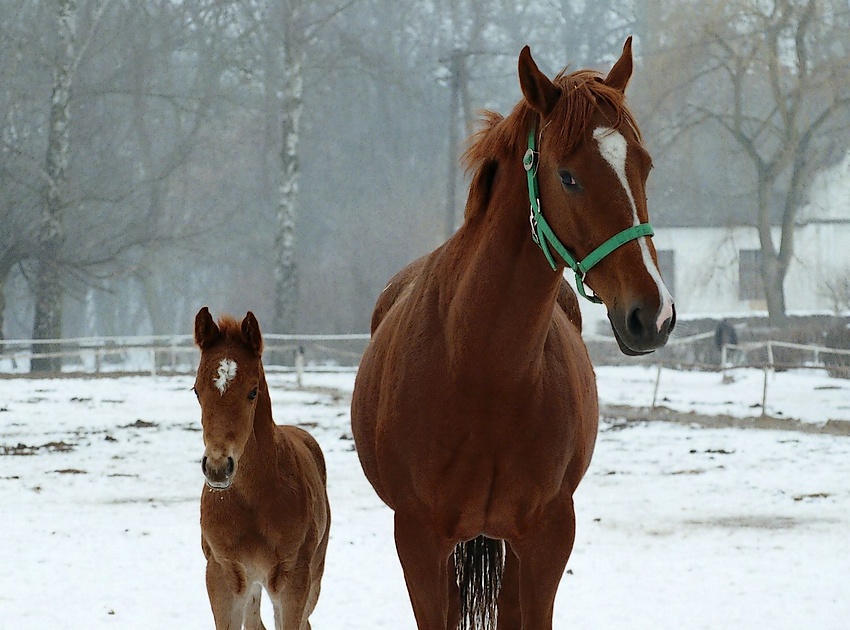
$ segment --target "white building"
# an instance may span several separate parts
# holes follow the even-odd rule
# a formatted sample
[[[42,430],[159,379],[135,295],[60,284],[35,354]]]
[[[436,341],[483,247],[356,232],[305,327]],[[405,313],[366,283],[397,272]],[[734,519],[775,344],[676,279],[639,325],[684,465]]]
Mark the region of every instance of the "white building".
[[[759,269],[760,245],[756,228],[752,226],[704,227],[670,227],[656,225],[653,239],[664,279],[674,298],[679,316],[722,315],[726,314],[743,315],[767,312]],[[799,212],[795,234],[794,253],[785,281],[786,307],[789,313],[834,312],[838,306],[827,287],[850,279],[850,152],[843,162],[818,176],[813,185],[809,204]],[[582,304],[586,332],[596,332],[596,321],[605,319],[605,307]],[[780,229],[773,229],[774,243],[780,244]],[[572,272],[566,276],[572,281]]]

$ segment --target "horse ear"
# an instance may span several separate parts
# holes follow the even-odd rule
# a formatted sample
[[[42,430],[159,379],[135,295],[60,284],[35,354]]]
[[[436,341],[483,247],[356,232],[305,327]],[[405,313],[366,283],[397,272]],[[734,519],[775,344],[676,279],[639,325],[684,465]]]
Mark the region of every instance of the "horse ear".
[[[252,312],[248,311],[241,324],[241,330],[244,342],[255,351],[256,354],[261,355],[263,348],[263,343],[258,321]]]
[[[633,68],[632,45],[632,37],[629,36],[624,45],[622,54],[605,79],[604,83],[609,86],[616,89],[622,93],[624,93],[632,74]]]
[[[531,55],[530,48],[526,45],[520,53],[518,61],[518,70],[520,86],[526,102],[535,110],[545,116],[549,114],[557,103],[562,91],[546,77],[538,68]]]
[[[220,338],[221,333],[210,313],[208,307],[204,306],[200,310],[196,315],[194,335],[195,342],[202,350],[207,348]]]

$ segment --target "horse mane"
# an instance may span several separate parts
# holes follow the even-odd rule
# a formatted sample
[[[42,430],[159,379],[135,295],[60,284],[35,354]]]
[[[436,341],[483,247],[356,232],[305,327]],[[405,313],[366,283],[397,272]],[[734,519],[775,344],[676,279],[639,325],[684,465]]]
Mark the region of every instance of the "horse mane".
[[[561,89],[562,95],[542,129],[537,129],[538,138],[550,124],[564,135],[561,139],[565,156],[575,150],[588,128],[595,113],[605,106],[613,110],[613,119],[609,121],[613,129],[619,129],[626,124],[641,139],[640,130],[626,103],[624,93],[605,84],[602,75],[595,71],[585,70],[568,73],[565,68],[552,82]],[[527,149],[528,132],[537,121],[539,115],[523,98],[506,118],[494,111],[482,111],[482,127],[470,137],[468,147],[461,159],[467,172],[474,171],[469,198],[465,214],[466,218],[485,207],[489,196],[489,186],[486,180],[492,179],[495,162],[506,159],[520,159]]]

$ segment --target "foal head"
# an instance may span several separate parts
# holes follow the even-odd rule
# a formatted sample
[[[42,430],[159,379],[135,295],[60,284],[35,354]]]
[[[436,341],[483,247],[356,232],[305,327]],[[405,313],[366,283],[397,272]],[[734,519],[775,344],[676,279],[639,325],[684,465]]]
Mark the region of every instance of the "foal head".
[[[250,311],[240,323],[229,317],[222,317],[217,325],[206,306],[196,315],[194,338],[201,351],[201,356],[194,388],[202,410],[202,423],[205,451],[202,461],[202,468],[208,486],[215,489],[226,489],[231,485],[238,469],[239,460],[253,430],[254,419],[260,388],[264,386],[263,372],[261,363],[262,339],[256,318]]]
[[[676,321],[672,298],[661,277],[647,212],[646,183],[653,162],[642,143],[640,132],[623,98],[632,72],[631,38],[606,78],[589,71],[562,74],[550,81],[536,66],[527,46],[519,56],[519,79],[524,98],[517,110],[532,149],[526,156],[527,169],[536,171],[540,211],[537,218],[551,229],[552,242],[536,227],[532,228],[552,266],[560,271],[568,263],[575,270],[580,292],[584,293],[584,281],[596,295],[588,298],[605,303],[610,321],[621,350],[627,354],[642,354],[664,345]],[[610,247],[599,247],[617,235]]]

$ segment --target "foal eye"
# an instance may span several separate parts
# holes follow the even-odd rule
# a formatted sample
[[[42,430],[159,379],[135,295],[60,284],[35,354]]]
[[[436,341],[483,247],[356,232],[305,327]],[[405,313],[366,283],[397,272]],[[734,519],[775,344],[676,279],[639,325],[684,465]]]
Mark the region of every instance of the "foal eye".
[[[577,183],[572,174],[568,171],[560,171],[559,174],[562,184],[567,188],[577,187]]]
[[[248,399],[253,401],[257,396],[257,388],[253,388],[248,394]]]

